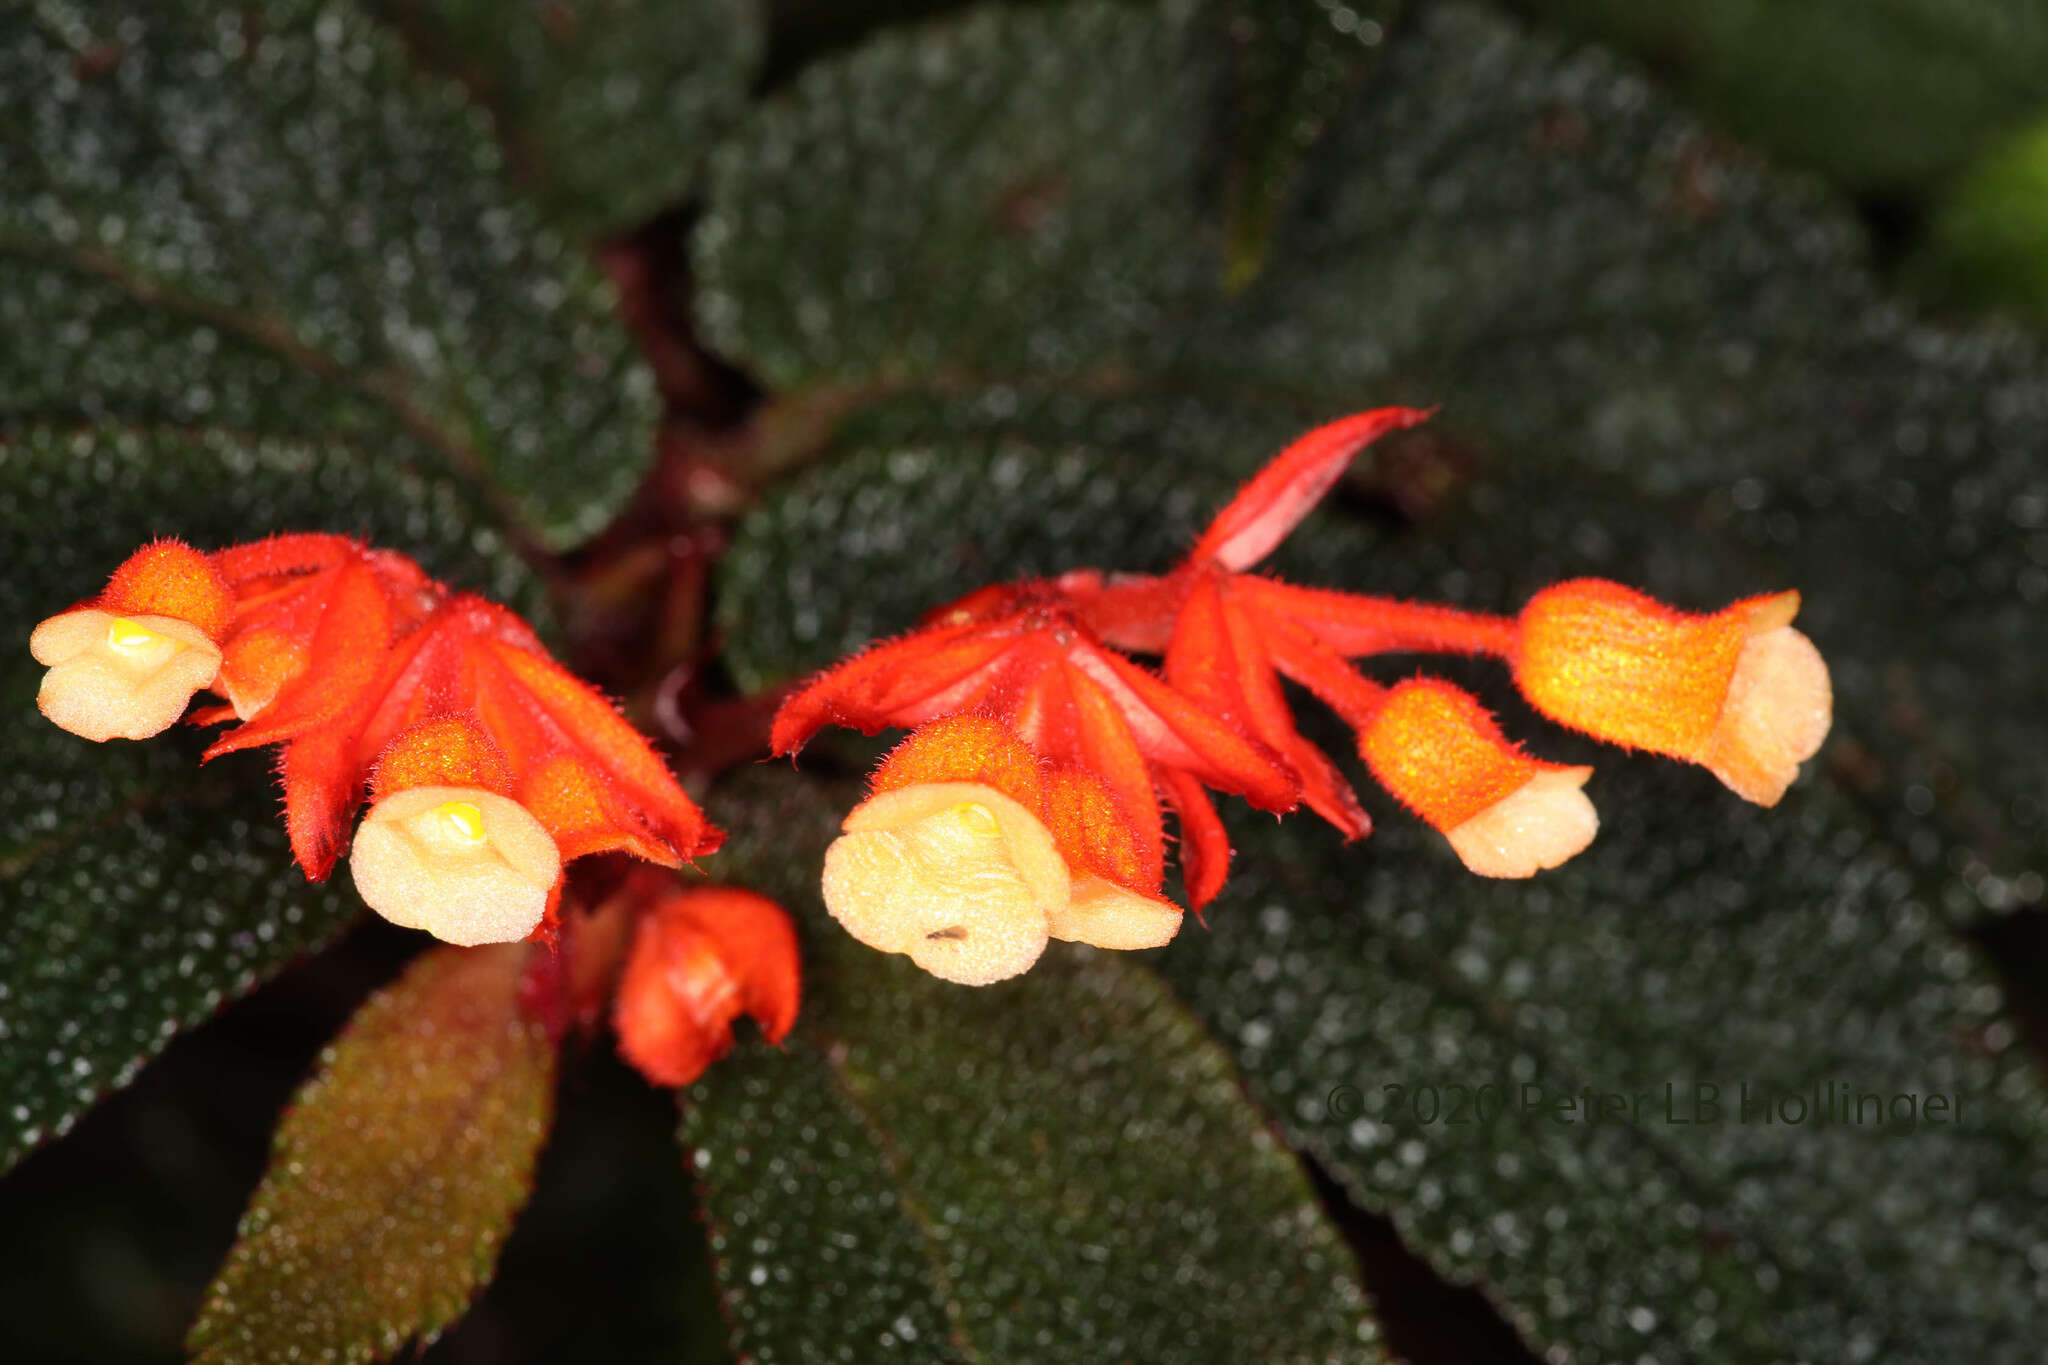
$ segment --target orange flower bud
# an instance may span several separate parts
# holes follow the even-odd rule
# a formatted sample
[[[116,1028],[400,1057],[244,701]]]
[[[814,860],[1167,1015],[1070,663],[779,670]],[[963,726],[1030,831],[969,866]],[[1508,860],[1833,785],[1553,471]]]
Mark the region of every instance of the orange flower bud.
[[[215,643],[221,640],[233,615],[233,598],[220,574],[206,555],[175,539],[161,539],[138,550],[113,573],[104,592],[94,605],[121,615],[155,615],[187,622]]]
[[[768,898],[737,888],[707,887],[665,896],[641,919],[617,996],[614,1017],[622,1055],[652,1083],[669,1086],[687,1085],[732,1048],[732,1023],[744,1012],[754,1018],[768,1041],[780,1043],[796,1021],[799,992],[798,946],[794,930],[784,911]]]
[[[501,748],[477,723],[467,717],[449,716],[420,722],[396,736],[378,757],[369,782],[372,801],[382,801],[410,788],[429,786],[477,787],[503,796],[511,792],[506,756]]]
[[[1592,769],[1548,764],[1525,754],[1505,739],[1495,722],[1477,700],[1449,683],[1422,677],[1392,688],[1360,736],[1360,751],[1376,777],[1398,800],[1443,833],[1465,865],[1479,875],[1519,879],[1558,865],[1584,849],[1598,830],[1597,814],[1581,790]]]
[[[540,925],[561,874],[561,861],[554,841],[530,812],[506,796],[477,787],[420,786],[383,797],[369,810],[356,833],[349,866],[360,896],[379,914],[399,926],[422,929],[447,942],[463,946],[526,939]]]
[[[1560,722],[1610,742],[1641,748],[1702,764],[1745,799],[1769,807],[1780,799],[1803,761],[1817,752],[1831,724],[1832,694],[1826,665],[1809,639],[1789,626],[1800,604],[1796,591],[1746,599],[1710,616],[1681,613],[1616,583],[1578,579],[1546,589],[1531,600],[1521,613],[1514,665],[1518,684],[1536,708]]]

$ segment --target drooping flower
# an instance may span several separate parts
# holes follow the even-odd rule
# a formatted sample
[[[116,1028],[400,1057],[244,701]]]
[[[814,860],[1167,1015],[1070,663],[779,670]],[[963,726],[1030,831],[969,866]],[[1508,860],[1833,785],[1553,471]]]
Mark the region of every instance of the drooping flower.
[[[196,692],[213,685],[222,661],[221,641],[233,610],[227,587],[206,557],[180,541],[160,540],[142,548],[115,572],[102,594],[38,624],[29,644],[35,660],[49,667],[38,692],[38,709],[61,728],[95,741],[150,738],[173,725]]]
[[[1140,834],[1105,781],[1087,768],[1060,764],[1036,752],[991,716],[967,715],[932,721],[895,750],[874,774],[871,796],[846,816],[843,835],[827,850],[822,883],[828,909],[854,937],[885,952],[903,953],[932,974],[964,984],[987,984],[1028,970],[1052,938],[1120,949],[1160,946],[1178,932],[1182,911],[1159,894],[1161,873],[1140,847]]]
[[[971,954],[928,937],[913,959],[962,963],[956,970],[984,981],[1015,974],[1035,961],[1055,923],[1105,946],[1150,946],[1171,937],[1180,912],[1160,895],[1166,857],[1162,794],[1186,823],[1215,820],[1203,787],[1240,794],[1256,806],[1280,813],[1297,805],[1298,785],[1285,764],[1256,737],[1241,733],[1147,670],[1099,643],[1076,616],[1070,596],[1054,584],[1029,583],[978,592],[941,610],[924,630],[866,652],[822,677],[783,704],[770,740],[776,754],[791,753],[827,722],[868,731],[969,717],[981,723],[921,731],[877,776],[877,793],[895,798],[851,817],[827,889],[829,907],[861,936],[891,951],[909,952],[908,942],[861,906],[943,902],[961,861],[911,854],[935,837],[965,858],[977,847],[1023,849],[1027,825],[1004,803],[947,794],[942,800],[969,808],[957,819],[943,808],[926,811],[921,787],[967,783],[990,789],[1047,829],[1067,828],[1065,885],[1038,877],[1029,896],[1014,888],[1004,903],[1036,907],[1000,923],[1011,947],[1003,954]],[[927,935],[955,929],[992,942],[1000,922],[985,915],[929,928]],[[894,823],[910,813],[942,821],[922,834]],[[985,824],[993,844],[951,837]],[[1126,898],[1148,899],[1156,908],[1142,914]]]
[[[1518,618],[1291,585],[1251,572],[1334,484],[1365,444],[1430,414],[1393,407],[1360,414],[1305,434],[1244,486],[1174,571],[1153,577],[1078,569],[1053,579],[983,589],[933,613],[919,629],[839,664],[787,699],[773,729],[774,752],[790,754],[825,724],[916,732],[886,761],[826,858],[827,906],[856,937],[954,980],[985,984],[1028,968],[1052,937],[1130,948],[1165,942],[1178,922],[1131,908],[1163,905],[1164,804],[1177,815],[1182,880],[1196,909],[1221,891],[1231,851],[1208,792],[1232,793],[1275,813],[1306,804],[1350,839],[1369,833],[1371,819],[1334,763],[1299,733],[1281,680],[1303,687],[1350,725],[1369,771],[1401,803],[1438,829],[1470,870],[1493,877],[1526,877],[1583,851],[1599,826],[1582,788],[1592,770],[1540,760],[1508,740],[1478,699],[1442,679],[1420,677],[1389,687],[1361,675],[1350,660],[1385,653],[1451,653],[1502,659],[1540,711],[1595,736],[1700,762],[1749,799],[1773,803],[1828,729],[1827,674],[1816,650],[1788,625],[1797,594],[1754,599],[1710,617],[1687,617],[1613,584],[1567,584],[1539,596]],[[1104,915],[1090,893],[1100,886],[1128,899]],[[1160,674],[1142,668],[1123,651],[1161,656]],[[1110,844],[1130,851],[1125,865],[1100,856]]]
[[[622,1055],[651,1082],[669,1087],[690,1084],[733,1046],[732,1024],[743,1013],[753,1018],[768,1041],[779,1044],[796,1021],[800,988],[797,940],[788,916],[773,900],[733,887],[670,888],[651,894],[639,920],[616,999],[614,1021]],[[656,885],[651,879],[637,883],[645,889]]]
[[[1706,616],[1679,612],[1621,585],[1599,580],[1576,580],[1546,588],[1523,607],[1512,660],[1518,685],[1536,707],[1557,721],[1613,743],[1650,750],[1704,765],[1734,791],[1761,806],[1777,804],[1804,761],[1817,752],[1831,725],[1832,691],[1825,663],[1809,639],[1790,625],[1800,605],[1797,591],[1753,597]]]
[[[31,647],[50,667],[41,707],[58,724],[95,739],[156,734],[175,720],[196,690],[211,688],[227,702],[194,715],[201,724],[239,720],[206,751],[206,758],[276,744],[293,854],[311,880],[324,880],[351,844],[350,825],[368,790],[374,804],[356,834],[350,869],[367,903],[388,918],[461,944],[549,935],[565,862],[613,849],[670,866],[715,850],[721,839],[648,744],[599,694],[555,663],[525,622],[501,607],[437,583],[406,558],[338,535],[285,535],[205,555],[173,541],[146,546],[118,570],[102,596],[39,625]]]

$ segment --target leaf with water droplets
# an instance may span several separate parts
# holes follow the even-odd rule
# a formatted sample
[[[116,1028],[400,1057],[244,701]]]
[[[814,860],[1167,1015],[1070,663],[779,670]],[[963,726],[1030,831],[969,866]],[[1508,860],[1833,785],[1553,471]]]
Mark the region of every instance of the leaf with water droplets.
[[[24,645],[35,622],[97,591],[112,568],[150,537],[175,533],[206,549],[293,528],[360,534],[415,555],[430,571],[512,602],[533,603],[536,584],[451,482],[416,477],[340,443],[259,442],[223,434],[30,430],[0,443],[0,544],[23,548],[0,577],[0,788],[0,1128],[0,1168],[67,1126],[97,1097],[122,1084],[177,1031],[337,934],[362,911],[347,881],[312,887],[290,860],[268,763],[258,755],[234,756],[200,769],[203,732],[183,726],[147,742],[92,744],[43,721],[34,708],[41,671]]]
[[[1718,534],[1760,566],[1738,589],[1805,588],[1807,625],[1833,659],[1841,739],[1889,833],[1916,861],[1949,867],[1939,907],[1954,916],[2039,902],[2048,868],[2048,770],[2008,756],[2048,748],[2048,713],[2039,704],[2039,612],[2048,595],[2048,478],[2035,454],[2048,440],[2048,369],[2037,350],[2007,332],[1948,332],[1918,323],[1872,285],[1854,220],[1805,185],[1782,180],[1685,117],[1609,56],[1534,37],[1482,10],[1438,4],[1395,30],[1361,90],[1305,159],[1266,271],[1237,296],[1129,268],[1116,315],[1149,323],[1061,351],[1071,369],[1021,364],[989,338],[1091,335],[1085,300],[1041,293],[1011,312],[993,295],[963,321],[910,263],[937,252],[1012,279],[1027,267],[1005,239],[895,224],[884,238],[774,169],[880,159],[907,172],[939,154],[918,111],[971,98],[979,44],[1027,65],[1066,40],[1012,16],[944,27],[871,45],[749,125],[747,170],[718,176],[701,246],[709,321],[757,368],[787,386],[778,410],[810,417],[811,455],[868,451],[887,468],[924,461],[967,503],[976,491],[944,472],[952,449],[1115,451],[1238,471],[1306,425],[1378,402],[1444,403],[1429,429],[1374,448],[1353,485],[1408,514],[1454,499],[1477,466],[1513,463],[1554,482],[1601,479],[1672,519],[1669,545]],[[723,607],[743,677],[786,677],[826,661],[822,649],[756,656],[838,619],[900,630],[932,599],[889,605],[897,583],[868,575],[755,565],[744,533]],[[1118,261],[1202,250],[1178,206],[1200,196],[1169,176],[1142,205],[1108,194],[1088,203],[1079,168],[1060,211],[1075,223],[1116,222]],[[1010,537],[1034,491],[1025,479],[926,529],[866,527],[831,552],[868,559],[909,537],[962,554],[953,567],[983,578],[975,535]],[[1141,120],[1150,175],[1197,175],[1184,122]],[[827,257],[864,267],[789,295],[763,279],[775,261]],[[1145,62],[1116,79],[1173,86],[1172,64],[1213,59],[1154,33]],[[1022,170],[995,139],[964,153],[992,185]],[[1035,555],[1032,567],[1065,568],[1106,537],[1079,528],[1075,553]],[[1156,22],[1084,8],[1081,29]],[[860,142],[870,127],[902,127],[910,148]],[[947,562],[928,557],[900,585],[922,586]],[[1085,163],[1091,139],[1077,127],[1067,154]],[[856,363],[835,350],[840,336],[860,338]]]
[[[392,1356],[412,1340],[428,1341],[459,1315],[489,1276],[509,1226],[528,1196],[535,1159],[549,1127],[557,1049],[544,1028],[524,1015],[517,998],[530,944],[432,948],[364,1006],[322,1057],[319,1072],[295,1097],[277,1132],[271,1163],[188,1340],[195,1360],[215,1365],[284,1359],[366,1361]]]
[[[499,155],[477,110],[406,67],[395,36],[348,5],[284,0],[227,8],[197,0],[126,0],[88,5],[38,0],[8,6],[0,23],[0,105],[18,112],[0,149],[0,323],[17,344],[0,364],[0,431],[39,420],[207,425],[273,435],[347,434],[388,458],[459,476],[531,535],[559,547],[595,532],[630,492],[652,449],[653,390],[593,273],[503,189]]]
[[[497,0],[371,0],[435,66],[466,82],[492,113],[517,182],[537,199],[554,222],[581,237],[631,229],[682,198],[714,137],[737,118],[763,43],[762,5],[755,0],[592,0],[508,6]]]
[[[871,1358],[890,1351],[921,1360],[1354,1361],[1380,1359],[1350,1258],[1289,1156],[1275,1146],[1222,1056],[1158,982],[1122,956],[1056,945],[1027,976],[979,990],[950,985],[854,942],[822,910],[816,880],[823,853],[855,791],[765,770],[726,785],[717,801],[733,834],[720,859],[722,872],[770,892],[798,912],[805,938],[805,1014],[783,1053],[756,1045],[717,1065],[687,1096],[683,1140],[692,1151],[739,1352],[760,1362]]]
[[[1792,162],[1817,169],[1863,190],[1897,195],[1933,186],[1961,171],[1999,133],[2048,107],[2041,71],[2048,65],[2048,12],[2034,0],[1813,0],[1791,5],[1755,0],[1513,0],[1516,6],[1638,52],[1670,73],[1686,96],[1736,132]]]
[[[1361,0],[1356,5],[1327,0],[1297,0],[1283,4],[1225,0],[1215,7],[1230,42],[1231,131],[1226,206],[1226,286],[1242,287],[1262,269],[1277,215],[1284,204],[1300,161],[1365,74],[1400,7],[1399,0]]]
[[[903,382],[969,386],[987,374],[1108,374],[1132,340],[1159,321],[1161,303],[1215,270],[1216,246],[1201,229],[1196,174],[1202,91],[1199,68],[1184,59],[1191,35],[1135,7],[1087,4],[1019,11],[988,7],[910,33],[888,31],[850,56],[805,70],[787,100],[762,109],[712,159],[711,204],[695,238],[699,318],[711,341],[746,362],[773,387],[828,386],[860,395]]]

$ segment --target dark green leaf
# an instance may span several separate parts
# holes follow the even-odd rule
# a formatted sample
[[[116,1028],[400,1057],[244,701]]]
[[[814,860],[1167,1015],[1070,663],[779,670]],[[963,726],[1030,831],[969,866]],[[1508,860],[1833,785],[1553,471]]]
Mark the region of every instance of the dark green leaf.
[[[860,392],[901,383],[971,385],[979,376],[1088,373],[1109,383],[1123,343],[1158,321],[1161,301],[1215,270],[1217,243],[1200,221],[1194,176],[1203,117],[1199,74],[1183,59],[1188,36],[1134,7],[1087,5],[1023,10],[983,8],[922,31],[886,33],[850,57],[806,70],[785,101],[767,108],[714,157],[711,203],[696,238],[700,318],[711,339],[776,388],[824,384]]]
[[[319,1073],[294,1097],[277,1132],[272,1161],[189,1339],[195,1360],[215,1365],[280,1360],[368,1361],[394,1355],[412,1340],[429,1341],[461,1313],[490,1274],[510,1224],[528,1197],[533,1167],[551,1120],[557,1046],[542,1026],[524,1016],[517,997],[532,945],[510,944],[467,949],[438,946],[413,963],[402,978],[370,1000],[322,1057]]]
[[[2048,1193],[2031,1175],[2047,1133],[2039,1083],[1989,980],[1939,924],[1938,877],[1914,870],[1843,794],[1811,781],[1775,812],[1747,808],[1702,772],[1606,751],[1535,724],[1492,679],[1492,699],[1546,756],[1600,764],[1592,791],[1607,825],[1590,854],[1527,885],[1482,882],[1464,873],[1440,840],[1379,800],[1381,830],[1357,849],[1308,819],[1239,822],[1240,860],[1207,935],[1191,928],[1165,957],[1167,973],[1254,1078],[1257,1092],[1363,1205],[1389,1212],[1408,1239],[1454,1275],[1479,1279],[1534,1340],[1594,1357],[1769,1361],[1798,1346],[1815,1359],[1857,1358],[1844,1344],[1869,1343],[1883,1360],[2024,1359],[2037,1335]],[[783,579],[786,620],[833,623],[813,643],[767,633],[790,660],[847,647],[834,613],[856,596],[885,621],[949,572],[923,546],[986,544],[995,574],[1082,561],[1155,564],[1200,521],[1185,505],[1226,492],[1229,481],[1200,469],[1011,445],[859,456],[807,478],[755,526],[737,561],[759,582],[823,544],[853,559],[841,576]],[[1618,482],[1587,478],[1572,492],[1512,479],[1469,486],[1459,515],[1425,535],[1319,518],[1282,555],[1291,578],[1503,606],[1547,579],[1588,571],[1621,576],[1667,594],[1734,595],[1759,572],[1752,557]],[[1740,1123],[1743,1083],[1755,1097],[1825,1088],[1962,1096],[1965,1123],[1917,1128]],[[1553,1098],[1585,1089],[1651,1097],[1645,1121],[1559,1124],[1500,1109],[1528,1083]],[[1356,1104],[1388,1104],[1386,1084],[1435,1087],[1425,1104],[1447,1106],[1491,1084],[1495,1123],[1453,1125],[1328,1104],[1347,1085]],[[1689,1110],[1696,1080],[1718,1085],[1729,1106],[1720,1125],[1688,1127],[1663,1121],[1666,1082]],[[1044,518],[1006,524],[990,487],[1030,488]],[[774,615],[756,586],[747,620]]]
[[[498,155],[478,115],[449,88],[408,72],[392,35],[344,5],[285,0],[229,9],[200,0],[82,5],[40,0],[10,6],[0,24],[0,103],[17,112],[0,135],[0,327],[21,341],[0,364],[0,430],[44,419],[201,424],[279,435],[346,433],[395,459],[457,473],[541,539],[559,546],[588,536],[619,506],[651,451],[652,389],[589,270],[503,192]]]
[[[1296,0],[1282,4],[1224,0],[1215,7],[1232,43],[1229,173],[1227,195],[1227,285],[1243,286],[1262,269],[1276,216],[1286,200],[1299,161],[1362,78],[1400,7],[1399,0],[1376,0],[1345,6],[1329,0]]]
[[[1982,306],[2000,307],[2037,324],[2048,324],[2048,118],[1993,146],[1961,179],[1941,207],[1922,257],[1913,263],[1916,277],[1935,292]]]
[[[716,805],[733,832],[721,870],[777,896],[798,912],[806,935],[804,1016],[783,1054],[758,1046],[720,1064],[690,1093],[684,1131],[703,1188],[738,1349],[759,1362],[865,1358],[891,1351],[923,1360],[1335,1361],[1379,1358],[1348,1255],[1317,1209],[1302,1176],[1243,1098],[1228,1064],[1154,978],[1127,960],[1059,946],[1023,978],[980,990],[946,984],[851,941],[818,905],[816,871],[852,791],[770,771],[728,786]]]
[[[44,722],[34,709],[41,671],[25,648],[35,622],[97,592],[115,565],[152,536],[175,534],[206,548],[289,529],[328,529],[361,534],[416,555],[431,571],[511,600],[532,597],[532,580],[447,483],[424,481],[339,444],[312,446],[202,434],[84,434],[41,430],[0,444],[0,536],[12,563],[0,580],[0,702],[9,718],[0,733],[0,971],[0,1166],[67,1126],[93,1099],[123,1082],[177,1030],[339,932],[362,908],[347,883],[314,888],[292,864],[264,758],[239,754],[200,770],[201,733],[183,728],[143,743],[92,744]]]
[[[737,116],[762,45],[761,6],[753,0],[586,0],[507,4],[492,0],[371,0],[438,67],[463,80],[491,110],[517,177],[561,227],[584,237],[632,228],[677,201],[688,188],[713,138]]]
[[[1058,375],[988,360],[911,367],[857,394],[788,313],[763,313],[746,355],[797,386],[782,402],[840,416],[840,447],[889,450],[891,441],[1077,445],[1248,469],[1288,433],[1382,401],[1440,401],[1441,475],[1496,460],[1558,479],[1598,477],[1667,509],[1687,537],[1714,535],[1754,569],[1715,593],[1804,588],[1812,632],[1835,663],[1843,733],[1890,830],[1918,861],[1945,861],[1957,874],[1940,898],[1949,914],[2037,901],[2048,847],[2048,786],[2039,767],[2005,759],[2048,743],[2048,716],[2038,704],[2038,613],[2048,597],[2048,479],[2034,455],[2048,440],[2048,375],[2037,353],[2008,335],[1944,333],[1918,325],[1872,288],[1852,222],[1807,190],[1788,187],[1684,121],[1606,57],[1539,41],[1465,7],[1436,6],[1405,27],[1309,163],[1265,274],[1235,300],[1155,290],[1155,336],[1127,335],[1118,360]],[[909,272],[884,275],[887,303],[858,326],[914,318],[858,353],[906,355],[897,339],[917,334],[917,353],[976,358],[978,338],[1002,334],[1002,315],[944,332],[944,302]],[[833,249],[853,260],[881,247],[766,173],[720,189],[760,201],[722,211],[736,220],[773,219],[784,248],[842,228]],[[848,615],[901,629],[929,600],[891,616],[867,580],[797,569],[795,583],[820,587],[791,625]],[[947,545],[1029,517],[1029,480],[989,490],[972,522],[945,521]],[[1125,244],[1173,232],[1177,211],[1117,206]],[[922,38],[926,70],[947,71],[960,31],[940,28]],[[753,138],[794,138],[802,103],[763,116]],[[918,394],[960,394],[913,420],[881,420]],[[771,622],[783,608],[774,600],[725,607],[731,622]],[[820,293],[814,321],[831,336],[842,306]],[[1017,21],[1005,45],[1017,62],[1035,34]],[[748,568],[743,548],[736,579],[768,583],[778,570]],[[883,532],[863,527],[853,554],[887,544]],[[1064,316],[1040,324],[1079,336],[1088,321]],[[822,132],[810,132],[808,158],[830,161]],[[1155,140],[1190,139],[1189,129],[1153,126]],[[890,242],[895,259],[938,248]],[[875,418],[845,418],[878,400],[890,405]],[[739,264],[709,251],[712,277]],[[1089,9],[1086,22],[1141,23]]]
[[[1255,1090],[1363,1205],[1384,1211],[1451,1274],[1483,1283],[1534,1341],[1592,1359],[2030,1361],[2042,1329],[2048,1190],[2034,1175],[2048,1130],[2031,1054],[1997,1012],[1998,993],[1961,945],[1943,935],[1914,878],[1836,793],[1809,788],[1770,813],[1702,796],[1695,775],[1636,761],[1594,779],[1606,826],[1590,852],[1526,888],[1467,876],[1436,837],[1409,824],[1381,832],[1362,855],[1306,823],[1244,830],[1235,886],[1208,939],[1190,936],[1167,956],[1166,972],[1255,1078]],[[1931,1094],[1943,1095],[1941,1122],[1900,1122],[1903,1103],[1917,1116]]]
[[[1846,219],[1709,142],[1606,59],[1533,41],[1472,11],[1444,6],[1405,29],[1309,163],[1264,275],[1230,304],[1167,301],[1176,342],[1112,386],[995,376],[976,394],[908,382],[839,423],[832,448],[846,463],[808,474],[748,522],[730,562],[725,615],[753,679],[799,674],[981,581],[1086,564],[1157,570],[1282,435],[1250,443],[1293,402],[1308,420],[1400,396],[1447,400],[1433,430],[1368,467],[1364,488],[1397,506],[1403,470],[1448,484],[1422,526],[1323,520],[1284,549],[1277,567],[1298,580],[1509,610],[1545,581],[1598,572],[1694,606],[1796,584],[1839,688],[1834,757],[1778,812],[1746,809],[1703,773],[1600,751],[1509,714],[1546,754],[1602,763],[1593,791],[1608,829],[1584,859],[1525,887],[1473,882],[1429,833],[1389,812],[1371,847],[1348,851],[1304,820],[1247,835],[1237,888],[1166,956],[1167,970],[1300,1141],[1442,1268],[1478,1279],[1541,1348],[1593,1359],[2027,1359],[2041,1332],[2048,1193],[2032,1175],[2045,1137],[2040,1086],[1989,981],[1941,922],[2039,896],[2044,792],[2038,767],[2009,760],[2047,740],[2038,703],[2039,601],[2048,594],[2048,489],[2031,454],[2048,441],[2048,382],[2037,354],[2009,339],[1919,328],[1872,290]],[[1687,1094],[1696,1080],[1720,1085],[1730,1107],[1720,1125],[1534,1123],[1514,1113],[1470,1128],[1328,1112],[1336,1086],[1383,1103],[1382,1084],[1495,1087]],[[1966,1122],[1917,1129],[1741,1123],[1741,1083],[1776,1094],[1822,1087],[1962,1096]]]
[[[1567,23],[1640,53],[1671,72],[1686,95],[1739,133],[1793,161],[1868,189],[1897,192],[1922,189],[1962,169],[2003,129],[2047,108],[2048,12],[2031,0],[1663,0],[1514,0],[1519,8]]]

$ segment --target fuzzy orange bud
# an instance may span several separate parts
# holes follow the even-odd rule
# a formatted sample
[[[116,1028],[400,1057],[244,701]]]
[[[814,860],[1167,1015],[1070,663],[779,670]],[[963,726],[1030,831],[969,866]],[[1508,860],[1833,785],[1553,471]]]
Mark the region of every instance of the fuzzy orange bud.
[[[1831,724],[1832,692],[1826,665],[1809,639],[1789,626],[1799,607],[1796,591],[1746,599],[1710,616],[1681,613],[1623,586],[1599,580],[1576,580],[1545,589],[1521,612],[1514,664],[1517,683],[1536,708],[1558,721],[1610,742],[1641,748],[1702,764],[1744,798],[1765,806],[1777,803],[1805,760],[1817,752]]]
[[[138,550],[114,572],[96,605],[119,615],[154,615],[186,621],[217,644],[222,639],[233,616],[233,599],[223,579],[208,557],[178,540],[162,538]]]
[[[744,1012],[754,1018],[768,1042],[781,1042],[796,1021],[799,994],[798,945],[793,927],[783,910],[768,898],[737,888],[706,887],[661,898],[641,919],[617,996],[614,1017],[622,1055],[652,1083],[669,1086],[687,1085],[732,1048],[732,1023]]]
[[[466,717],[450,716],[419,722],[396,736],[378,756],[370,780],[371,800],[382,801],[410,788],[426,786],[452,786],[480,788],[503,796],[510,793],[507,759],[502,749],[476,722]]]
[[[1521,878],[1558,865],[1584,849],[1598,830],[1597,814],[1580,789],[1592,770],[1551,764],[1529,757],[1505,739],[1493,718],[1476,699],[1449,683],[1424,677],[1393,687],[1360,735],[1360,751],[1376,777],[1398,800],[1443,833],[1467,868],[1483,876]]]

